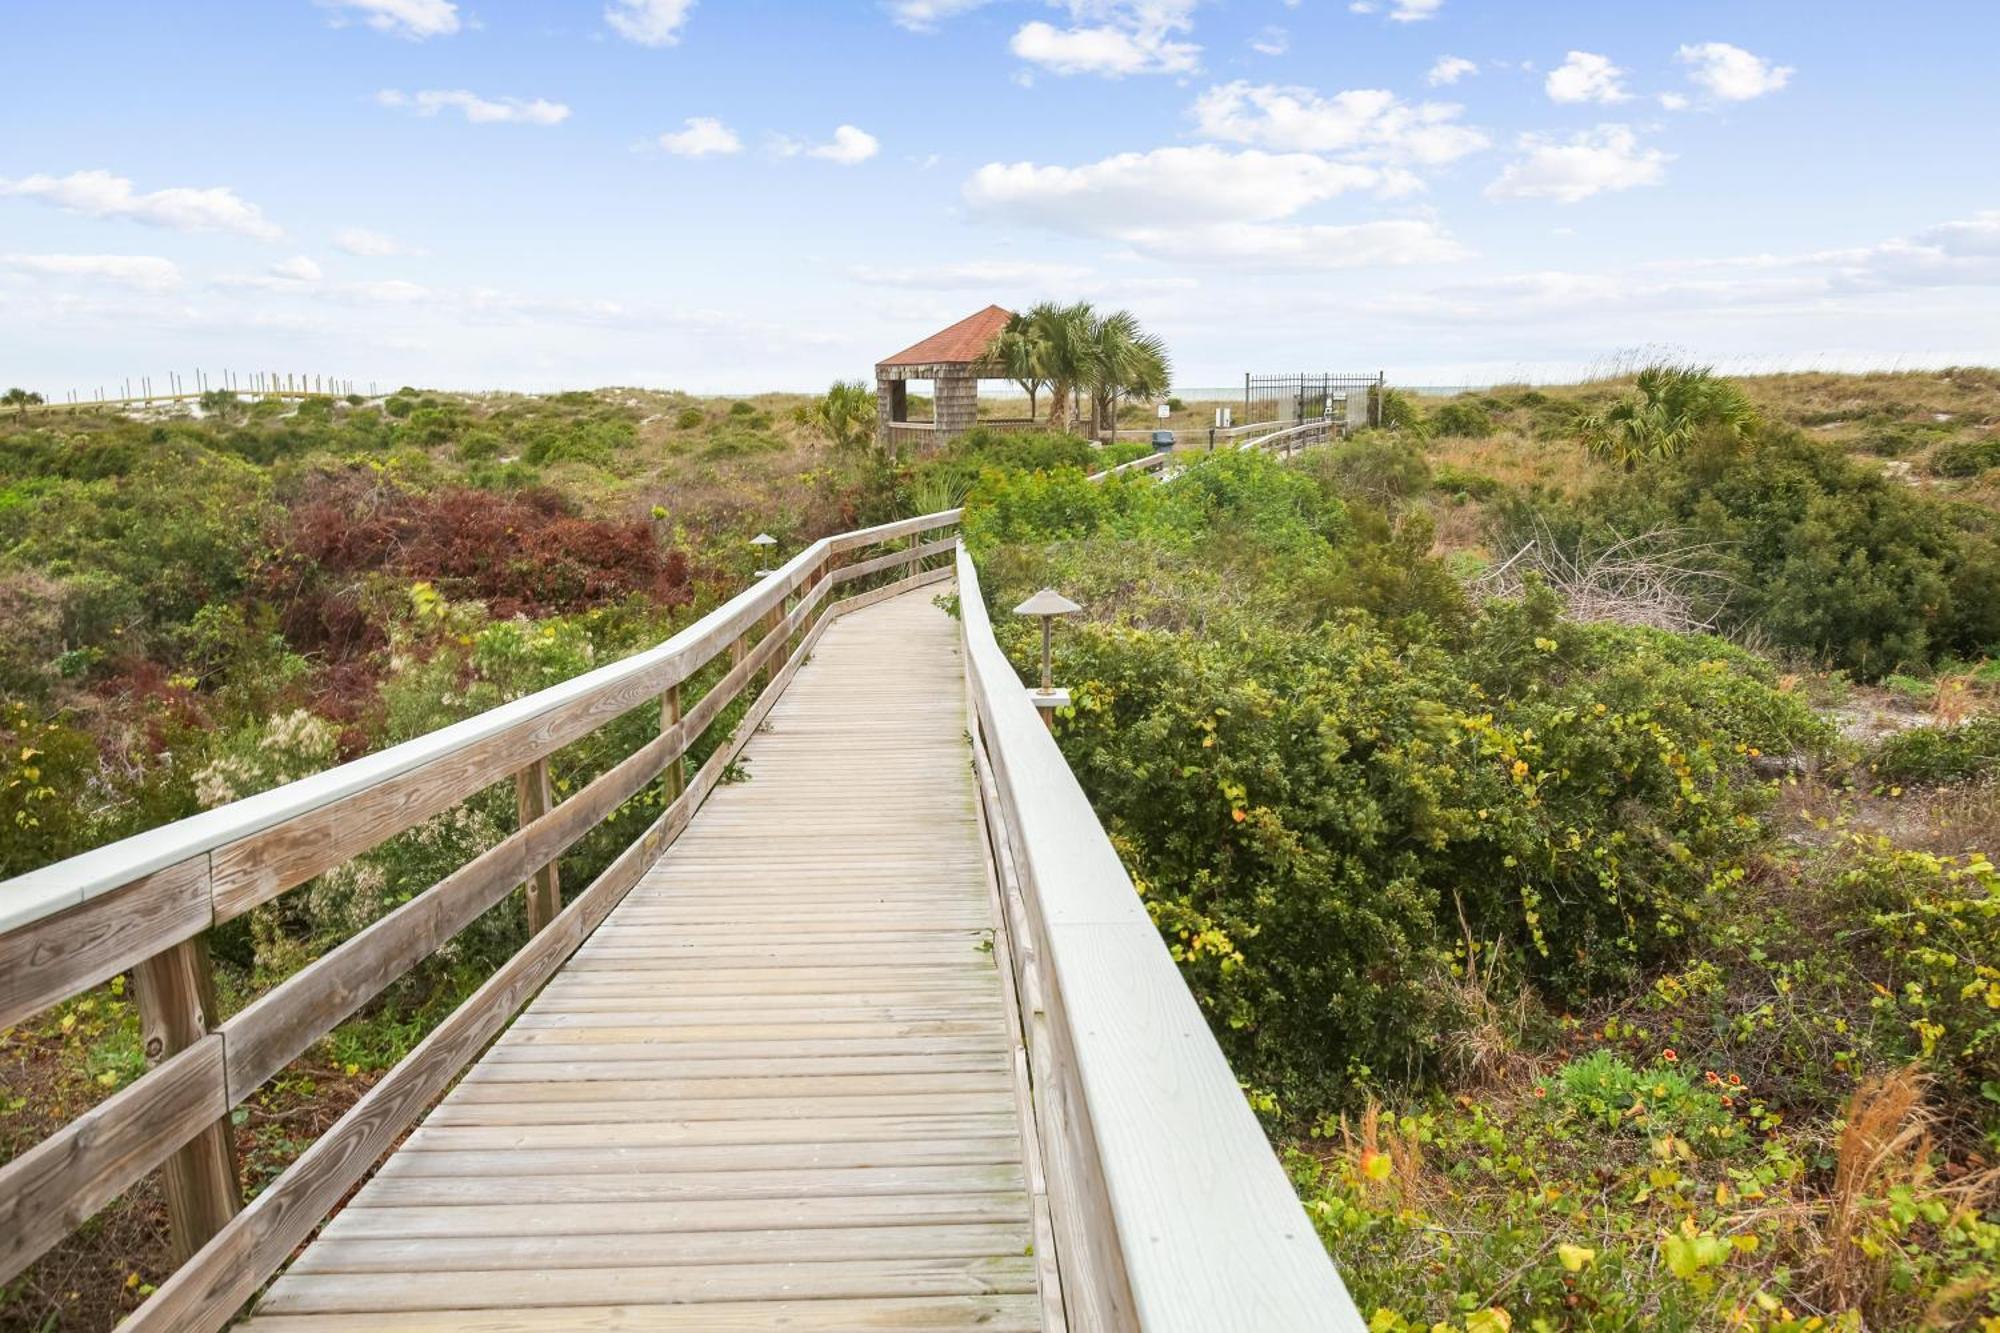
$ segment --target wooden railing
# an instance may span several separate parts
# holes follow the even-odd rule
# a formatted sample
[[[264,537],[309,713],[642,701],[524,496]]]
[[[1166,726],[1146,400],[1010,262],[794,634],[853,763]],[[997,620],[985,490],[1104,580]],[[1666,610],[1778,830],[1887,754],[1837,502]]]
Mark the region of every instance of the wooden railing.
[[[1261,422],[1240,426],[1209,429],[1209,453],[1222,446],[1241,451],[1267,449],[1288,456],[1299,448],[1340,436],[1344,430],[1343,423],[1336,417],[1318,417],[1287,425],[1282,422]]]
[[[975,768],[1005,914],[1004,946],[1020,1006],[1041,1159],[1030,1165],[1030,1188],[1052,1234],[1071,1329],[1268,1333],[1343,1333],[1364,1328],[1354,1306],[1091,806],[994,637],[974,564],[961,545],[956,561]]]
[[[126,970],[134,972],[149,1072],[0,1168],[0,1283],[12,1277],[151,1170],[161,1167],[179,1268],[122,1327],[180,1332],[219,1329],[560,966],[686,826],[834,614],[953,575],[955,509],[819,540],[771,575],[658,646],[468,720],[278,789],[115,843],[0,884],[0,1029]],[[247,1206],[240,1206],[229,1114],[264,1082],[518,886],[525,886],[531,940]],[[520,817],[518,830],[231,1016],[218,1013],[203,934],[511,777]],[[666,807],[653,824],[565,907],[555,873],[558,856],[654,781],[665,781]],[[549,757],[622,715],[658,702],[660,734],[558,804],[551,800]],[[696,773],[686,773],[686,752],[759,677],[764,688]],[[683,710],[682,688],[705,667],[728,659],[721,678]],[[862,591],[834,602],[834,590],[865,580]]]

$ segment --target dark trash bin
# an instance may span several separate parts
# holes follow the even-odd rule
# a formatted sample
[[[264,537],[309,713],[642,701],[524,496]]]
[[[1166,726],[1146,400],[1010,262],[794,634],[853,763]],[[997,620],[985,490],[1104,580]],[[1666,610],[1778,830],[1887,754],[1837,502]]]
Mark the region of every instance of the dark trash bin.
[[[1165,453],[1173,451],[1176,441],[1175,431],[1167,430],[1156,430],[1151,433],[1151,441],[1153,449],[1157,452]]]

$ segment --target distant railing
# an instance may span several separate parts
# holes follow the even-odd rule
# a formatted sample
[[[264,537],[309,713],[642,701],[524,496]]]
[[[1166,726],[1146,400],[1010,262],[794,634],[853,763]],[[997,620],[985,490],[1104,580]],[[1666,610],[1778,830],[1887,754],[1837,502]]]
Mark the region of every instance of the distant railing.
[[[659,646],[380,753],[0,883],[0,1028],[132,968],[150,1071],[0,1168],[0,1283],[8,1280],[156,1166],[162,1168],[178,1269],[123,1325],[124,1330],[219,1330],[592,931],[683,829],[751,735],[832,615],[951,576],[957,509],[821,539],[756,584]],[[229,1114],[259,1086],[521,884],[531,940],[245,1208],[240,1204]],[[517,831],[225,1020],[218,1012],[202,934],[512,777],[520,818]],[[665,781],[665,811],[582,892],[562,906],[554,863],[567,849],[655,780]],[[660,734],[559,804],[551,799],[549,756],[620,716],[658,701]],[[685,752],[760,675],[765,684],[733,730],[691,776]],[[683,712],[682,685],[727,654],[727,672]],[[860,579],[881,585],[830,604],[833,591]]]
[[[956,561],[974,766],[1004,910],[1003,940],[1027,1046],[1042,1170],[1030,1172],[1035,1205],[1053,1232],[1065,1309],[1071,1329],[1267,1333],[1356,1333],[1365,1327],[1096,815],[995,638],[973,562],[961,544]]]
[[[1289,426],[1282,423],[1264,422],[1226,428],[1212,428],[1209,433],[1209,451],[1214,452],[1218,445],[1226,445],[1240,451],[1267,449],[1288,457],[1298,449],[1310,444],[1321,443],[1342,433],[1342,423],[1334,417],[1317,417]]]

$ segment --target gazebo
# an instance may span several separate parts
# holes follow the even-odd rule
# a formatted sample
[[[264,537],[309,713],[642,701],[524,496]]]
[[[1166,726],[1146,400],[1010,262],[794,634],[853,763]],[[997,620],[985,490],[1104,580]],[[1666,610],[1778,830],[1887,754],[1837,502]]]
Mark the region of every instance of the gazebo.
[[[893,455],[906,443],[933,449],[964,433],[978,422],[978,380],[1004,378],[1003,370],[988,354],[1013,313],[997,305],[992,305],[877,363],[876,374],[878,397],[877,439]],[[931,420],[909,419],[908,383],[928,380],[933,386],[933,411]],[[1022,422],[988,423],[1016,426]]]

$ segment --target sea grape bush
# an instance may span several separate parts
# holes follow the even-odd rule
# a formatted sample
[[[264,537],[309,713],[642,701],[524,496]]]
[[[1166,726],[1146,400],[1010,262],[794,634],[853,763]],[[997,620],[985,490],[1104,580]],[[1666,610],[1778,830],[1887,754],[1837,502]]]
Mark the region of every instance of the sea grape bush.
[[[1818,746],[1826,737],[1801,700],[1776,689],[1767,670],[1720,641],[1564,622],[1549,594],[1475,611],[1423,550],[1395,546],[1395,529],[1300,472],[1257,457],[1231,457],[1165,486],[1085,482],[1078,473],[990,478],[974,496],[966,525],[1003,608],[1042,580],[1056,580],[1097,614],[1061,636],[1058,670],[1077,698],[1057,733],[1240,1073],[1297,1109],[1341,1104],[1372,1076],[1411,1077],[1435,1070],[1452,1016],[1449,978],[1471,949],[1509,953],[1553,1000],[1576,999],[1670,953],[1721,888],[1716,870],[1756,841],[1766,790],[1747,773],[1755,753]],[[1375,597],[1351,572],[1390,560],[1425,597]],[[1010,647],[1027,657],[1029,635],[1000,616]],[[1211,573],[1183,581],[1152,576],[1160,564]]]

